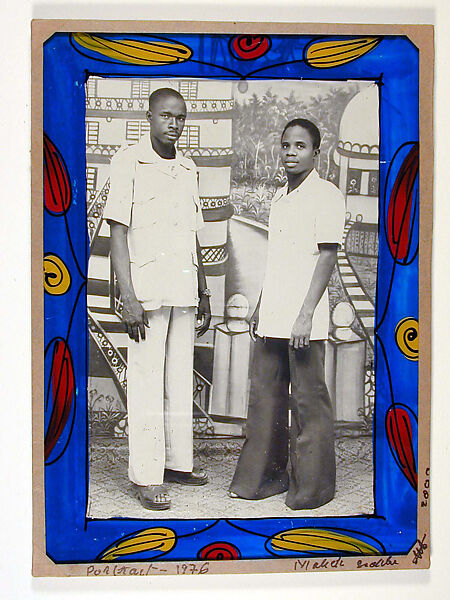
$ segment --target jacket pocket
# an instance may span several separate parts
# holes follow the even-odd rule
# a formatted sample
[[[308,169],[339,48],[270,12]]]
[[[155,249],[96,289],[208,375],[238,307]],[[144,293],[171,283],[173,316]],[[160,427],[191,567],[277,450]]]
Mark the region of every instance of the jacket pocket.
[[[152,255],[150,256],[143,256],[138,258],[133,261],[139,267],[143,267],[148,264],[156,261],[156,256]]]
[[[155,293],[158,289],[158,283],[160,280],[160,270],[156,257],[151,257],[143,258],[131,264],[131,270],[134,290],[139,301],[149,301],[154,300]]]

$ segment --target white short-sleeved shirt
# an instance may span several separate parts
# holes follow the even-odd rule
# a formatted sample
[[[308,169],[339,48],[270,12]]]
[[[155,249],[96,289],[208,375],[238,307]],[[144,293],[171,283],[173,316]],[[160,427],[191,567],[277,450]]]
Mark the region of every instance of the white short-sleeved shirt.
[[[196,248],[196,231],[204,225],[199,197],[196,166],[192,160],[177,153],[174,159],[164,159],[153,150],[149,133],[136,144],[120,149],[112,159],[110,173],[110,189],[103,217],[128,226],[128,238],[133,286],[137,297],[146,310],[153,310],[163,306],[195,306],[198,302],[198,266]]]
[[[311,283],[313,274],[320,254],[318,244],[323,243],[341,243],[345,219],[345,201],[343,195],[335,185],[319,177],[317,171],[313,169],[303,182],[288,195],[287,186],[277,191],[273,198],[270,212],[267,263],[261,301],[258,335],[279,338],[290,338],[293,325],[299,313]],[[328,291],[326,289],[314,312],[312,323],[311,340],[328,339],[329,319]]]

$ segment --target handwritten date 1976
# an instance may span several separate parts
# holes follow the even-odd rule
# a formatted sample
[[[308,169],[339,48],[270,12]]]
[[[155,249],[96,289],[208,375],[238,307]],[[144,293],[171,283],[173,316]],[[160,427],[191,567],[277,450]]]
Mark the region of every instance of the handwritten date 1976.
[[[96,564],[88,565],[86,573],[87,576],[96,576],[107,575],[118,576],[122,575],[141,576],[146,576],[159,573],[187,575],[199,574],[201,575],[209,572],[209,562],[201,563],[178,563],[175,565],[168,564],[163,566],[160,564],[154,564],[152,563],[139,567],[123,564],[106,565]]]

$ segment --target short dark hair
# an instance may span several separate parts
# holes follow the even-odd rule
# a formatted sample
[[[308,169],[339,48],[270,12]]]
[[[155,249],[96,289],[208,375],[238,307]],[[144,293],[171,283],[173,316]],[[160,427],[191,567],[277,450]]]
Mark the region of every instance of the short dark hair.
[[[288,129],[296,126],[300,126],[308,131],[311,137],[314,149],[318,149],[320,147],[321,139],[321,135],[319,130],[317,126],[311,121],[307,119],[301,118],[295,118],[287,123],[282,133],[281,140]]]
[[[160,99],[164,97],[173,97],[181,100],[185,103],[183,96],[179,92],[172,88],[159,88],[151,93],[149,97],[149,110],[151,111],[154,104]]]

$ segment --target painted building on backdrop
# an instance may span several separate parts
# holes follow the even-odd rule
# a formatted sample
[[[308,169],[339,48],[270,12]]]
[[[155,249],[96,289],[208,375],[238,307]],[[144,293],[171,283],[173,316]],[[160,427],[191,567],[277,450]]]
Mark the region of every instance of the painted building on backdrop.
[[[86,171],[88,226],[90,245],[88,296],[87,304],[91,319],[90,323],[96,326],[90,341],[90,375],[94,398],[99,396],[97,388],[104,388],[106,379],[112,377],[121,391],[122,401],[126,402],[126,372],[127,336],[120,324],[120,299],[109,255],[109,225],[101,220],[109,189],[109,166],[112,157],[122,145],[135,143],[151,129],[146,117],[149,95],[158,88],[169,87],[178,90],[187,104],[187,119],[183,133],[177,143],[177,150],[194,161],[198,171],[199,193],[206,225],[199,235],[208,286],[212,293],[211,305],[213,317],[210,330],[196,344],[196,362],[204,375],[198,374],[197,388],[201,386],[203,397],[201,403],[206,410],[207,395],[212,373],[212,357],[215,325],[223,320],[225,300],[225,276],[227,264],[227,223],[233,212],[230,200],[232,149],[232,119],[233,111],[232,82],[184,80],[111,79],[90,77],[86,84]],[[118,410],[124,409],[116,399],[113,403]]]
[[[206,226],[199,234],[208,286],[212,292],[212,323],[207,335],[196,341],[194,375],[195,427],[202,432],[239,434],[245,421],[248,396],[251,346],[245,322],[252,313],[262,285],[267,244],[267,222],[273,191],[284,183],[284,173],[277,157],[278,130],[309,94],[312,104],[318,92],[312,84],[298,83],[299,90],[283,99],[270,91],[275,82],[249,82],[245,89],[230,81],[196,80],[115,79],[90,77],[86,85],[86,157],[87,217],[90,246],[88,297],[90,344],[90,426],[100,435],[126,435],[126,379],[127,337],[120,319],[121,302],[110,260],[109,229],[102,216],[109,190],[109,165],[112,157],[122,145],[135,143],[151,129],[146,117],[149,95],[157,88],[172,87],[181,93],[187,104],[187,123],[177,145],[178,151],[193,159],[198,169],[199,191]],[[373,361],[376,267],[378,252],[378,191],[379,158],[378,85],[367,82],[343,87],[339,93],[347,95],[333,132],[320,123],[320,115],[310,112],[322,130],[323,146],[317,167],[321,176],[328,179],[341,189],[346,199],[347,220],[336,271],[330,283],[331,325],[327,349],[327,382],[334,405],[336,419],[370,426],[375,395]],[[335,88],[324,88],[332,104]]]

